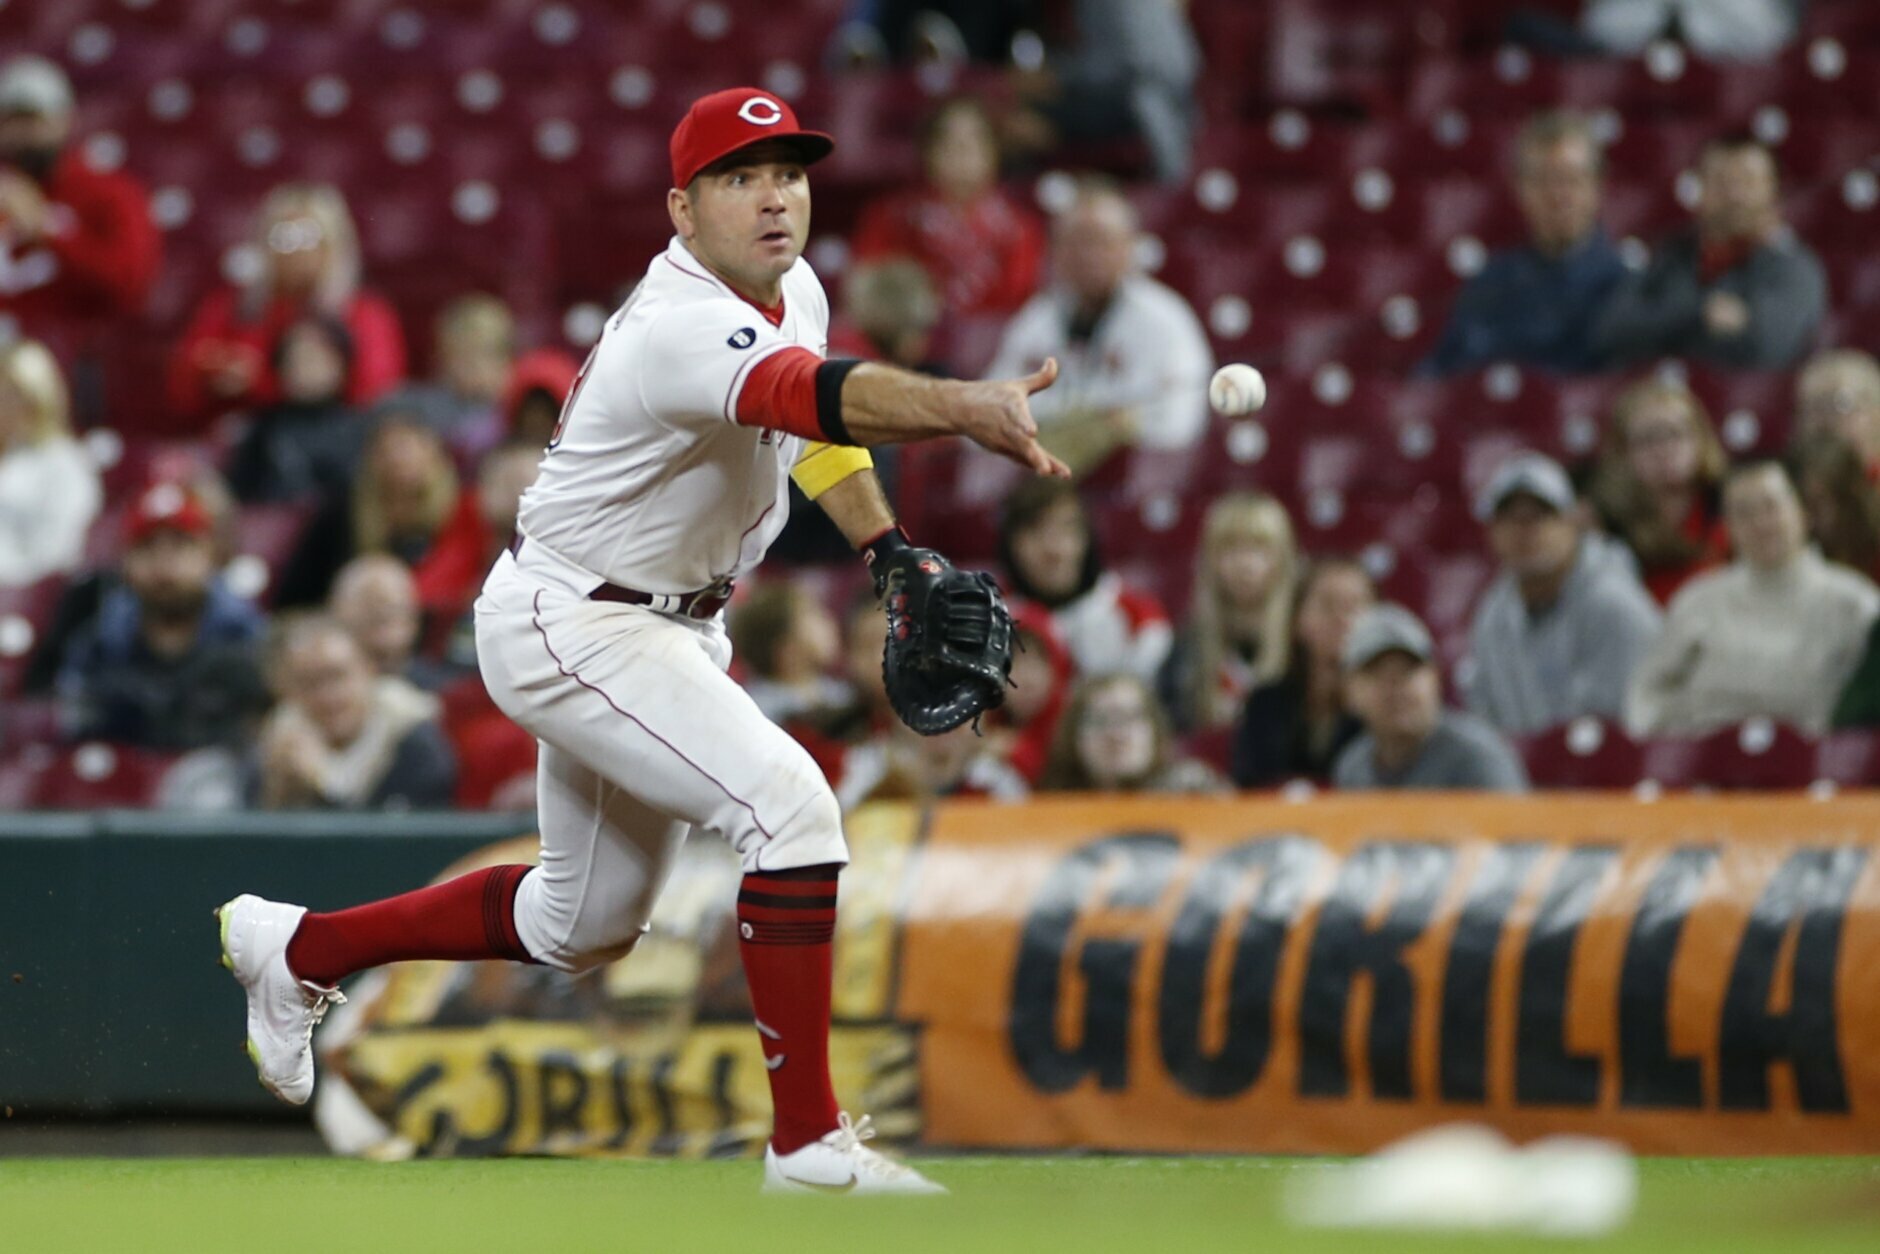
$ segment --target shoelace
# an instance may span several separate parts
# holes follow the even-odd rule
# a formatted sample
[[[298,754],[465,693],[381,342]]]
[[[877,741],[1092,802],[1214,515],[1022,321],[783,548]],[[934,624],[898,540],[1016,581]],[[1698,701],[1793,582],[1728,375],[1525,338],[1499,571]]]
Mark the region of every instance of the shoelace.
[[[874,1138],[876,1134],[872,1124],[872,1116],[864,1115],[859,1122],[853,1121],[847,1112],[839,1112],[836,1139],[833,1143],[835,1148],[845,1151],[860,1147],[861,1143]]]
[[[346,1002],[345,995],[336,989],[329,991],[313,991],[303,984],[302,991],[311,993],[314,999],[308,1007],[308,1017],[306,1036],[309,1041],[315,1027],[322,1022],[329,1008]],[[864,1122],[868,1121],[865,1115]]]
[[[838,1112],[838,1126],[828,1142],[833,1148],[850,1155],[860,1168],[876,1175],[890,1177],[908,1174],[908,1168],[867,1147],[862,1143],[876,1136],[871,1116],[865,1115],[858,1121],[853,1121],[847,1112]]]

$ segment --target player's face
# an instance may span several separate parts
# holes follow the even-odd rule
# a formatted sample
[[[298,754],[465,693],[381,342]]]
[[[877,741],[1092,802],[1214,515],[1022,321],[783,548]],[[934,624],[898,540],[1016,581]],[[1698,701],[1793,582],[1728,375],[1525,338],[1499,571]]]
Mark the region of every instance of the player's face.
[[[805,167],[785,151],[767,151],[761,147],[753,150],[747,162],[707,170],[696,178],[690,194],[677,195],[671,203],[677,231],[704,263],[746,295],[771,302],[776,285],[805,249],[810,217],[810,193]]]

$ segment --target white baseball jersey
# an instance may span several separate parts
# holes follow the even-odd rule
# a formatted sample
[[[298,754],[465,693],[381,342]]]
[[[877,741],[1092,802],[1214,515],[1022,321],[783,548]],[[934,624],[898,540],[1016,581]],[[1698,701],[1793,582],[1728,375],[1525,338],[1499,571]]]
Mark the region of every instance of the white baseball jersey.
[[[518,527],[528,539],[605,582],[654,593],[688,593],[740,575],[755,567],[786,523],[790,471],[806,442],[781,431],[738,425],[735,414],[742,389],[758,362],[792,345],[826,356],[829,314],[826,294],[808,262],[800,258],[782,278],[783,316],[779,326],[710,273],[675,236],[625,303],[611,316],[574,385],[538,476],[521,501]]]

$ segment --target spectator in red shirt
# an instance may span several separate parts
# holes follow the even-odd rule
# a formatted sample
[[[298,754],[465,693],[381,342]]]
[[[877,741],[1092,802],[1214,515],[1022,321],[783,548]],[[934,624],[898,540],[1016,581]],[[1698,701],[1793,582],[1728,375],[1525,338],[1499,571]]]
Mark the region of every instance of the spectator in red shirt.
[[[1014,637],[1019,647],[1013,655],[1010,688],[1004,705],[993,715],[988,737],[995,752],[1034,787],[1044,771],[1073,682],[1074,664],[1067,649],[1057,637],[1048,613],[1035,605],[1020,603],[1014,609]]]
[[[502,403],[509,439],[541,450],[548,445],[556,431],[562,407],[579,371],[580,363],[561,349],[545,348],[530,351],[517,358],[512,367]]]
[[[1103,568],[1089,515],[1069,480],[1037,477],[1022,484],[1007,500],[1001,524],[1000,551],[1014,594],[1048,609],[1053,627],[1073,658],[1080,675],[1123,671],[1151,683],[1172,648],[1172,629],[1167,612],[1153,595],[1135,588]]]
[[[1720,495],[1727,459],[1702,401],[1682,383],[1653,377],[1634,385],[1619,397],[1606,431],[1591,493],[1605,526],[1631,549],[1646,587],[1660,605],[1666,605],[1688,578],[1727,559],[1731,548],[1721,514]]]
[[[926,181],[920,186],[877,201],[865,208],[851,245],[858,262],[900,254],[919,260],[933,278],[949,314],[1010,314],[1025,302],[1037,288],[1044,245],[1043,227],[1031,212],[997,188],[999,151],[992,123],[983,106],[970,98],[957,98],[942,105],[926,125],[921,144]]]
[[[71,143],[74,102],[69,80],[56,64],[37,56],[19,56],[0,67],[0,313],[15,318],[26,333],[48,343],[68,361],[85,348],[90,333],[107,319],[140,313],[160,262],[161,239],[151,220],[144,190],[128,175],[94,169]]]
[[[346,400],[355,405],[367,404],[396,386],[406,373],[406,348],[395,312],[383,298],[360,287],[359,248],[354,224],[341,193],[327,184],[283,184],[269,192],[257,220],[257,248],[261,258],[252,278],[239,287],[226,285],[210,293],[199,306],[169,362],[168,399],[177,420],[200,428],[226,412],[276,403],[282,393],[272,360],[278,340],[288,327],[310,316],[329,316],[344,325],[353,342],[352,366]]]

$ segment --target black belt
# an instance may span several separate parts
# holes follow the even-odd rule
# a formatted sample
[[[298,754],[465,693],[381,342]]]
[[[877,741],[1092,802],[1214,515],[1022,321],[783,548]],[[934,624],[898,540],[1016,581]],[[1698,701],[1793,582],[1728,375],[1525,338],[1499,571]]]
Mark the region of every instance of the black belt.
[[[707,620],[716,616],[731,599],[734,584],[728,580],[704,589],[682,594],[655,594],[603,582],[588,594],[588,600],[650,607],[662,612],[675,613],[695,620]],[[511,554],[519,558],[526,537],[517,530],[508,546]]]

